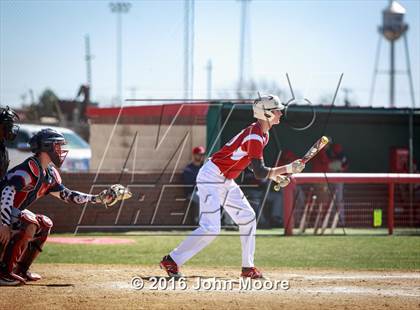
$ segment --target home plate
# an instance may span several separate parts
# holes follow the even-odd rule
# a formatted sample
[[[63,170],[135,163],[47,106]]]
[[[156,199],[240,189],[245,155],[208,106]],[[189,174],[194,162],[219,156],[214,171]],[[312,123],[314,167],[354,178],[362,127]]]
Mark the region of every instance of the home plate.
[[[135,240],[131,239],[114,238],[106,237],[52,237],[48,238],[48,243],[69,244],[101,244],[105,245],[118,244],[128,244],[135,243]]]

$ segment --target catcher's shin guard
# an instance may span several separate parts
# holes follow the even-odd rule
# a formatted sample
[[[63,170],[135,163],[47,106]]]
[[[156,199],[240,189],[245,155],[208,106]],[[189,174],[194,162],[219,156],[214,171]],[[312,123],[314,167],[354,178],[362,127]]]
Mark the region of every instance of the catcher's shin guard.
[[[26,248],[30,240],[32,240],[39,226],[38,220],[34,214],[28,210],[23,210],[19,215],[19,230],[13,233],[11,239],[5,249],[2,264],[2,271],[8,273],[12,273],[14,269],[17,262]]]
[[[17,262],[27,247],[28,243],[34,236],[37,226],[31,223],[32,224],[25,225],[25,227],[17,233],[13,235],[6,248],[3,259],[3,265],[5,272],[12,273]]]
[[[29,243],[25,251],[24,251],[17,264],[16,273],[25,279],[29,281],[36,281],[42,278],[37,274],[29,272],[29,268],[42,250],[42,248],[46,241],[50,233],[51,229],[53,225],[52,221],[47,217],[43,215],[36,215],[37,219],[40,226],[33,239]]]

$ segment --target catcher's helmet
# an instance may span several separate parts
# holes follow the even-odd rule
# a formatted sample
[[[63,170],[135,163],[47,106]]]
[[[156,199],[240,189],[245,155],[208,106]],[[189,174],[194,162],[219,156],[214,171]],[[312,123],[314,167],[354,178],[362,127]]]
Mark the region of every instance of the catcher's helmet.
[[[15,139],[17,135],[19,130],[19,126],[15,124],[14,123],[19,120],[19,117],[10,107],[6,106],[6,108],[0,108],[0,124],[2,127],[2,137],[0,137],[0,138],[11,141]]]
[[[38,132],[31,138],[29,142],[30,146],[32,152],[37,154],[41,152],[45,152],[48,154],[55,166],[60,167],[63,163],[68,152],[68,150],[63,150],[61,146],[66,144],[66,140],[62,134],[55,130],[50,128],[46,128]]]
[[[271,112],[274,110],[283,110],[284,106],[281,102],[278,96],[272,95],[262,95],[264,96],[259,96],[254,102],[253,107],[254,117],[258,119],[269,121],[274,118],[274,114]]]

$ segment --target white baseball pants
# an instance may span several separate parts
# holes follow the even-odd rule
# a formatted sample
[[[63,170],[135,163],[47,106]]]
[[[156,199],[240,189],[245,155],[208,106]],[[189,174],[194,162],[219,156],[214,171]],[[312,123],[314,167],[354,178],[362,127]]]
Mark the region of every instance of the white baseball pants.
[[[240,236],[242,247],[242,267],[254,267],[255,238],[256,228],[256,218],[255,213],[238,185],[231,179],[226,179],[221,173],[218,167],[209,159],[200,170],[197,177],[197,184],[200,202],[200,214],[199,227],[195,230],[176,248],[169,254],[178,266],[182,265],[212,242],[221,230],[221,205],[225,210],[239,227]]]

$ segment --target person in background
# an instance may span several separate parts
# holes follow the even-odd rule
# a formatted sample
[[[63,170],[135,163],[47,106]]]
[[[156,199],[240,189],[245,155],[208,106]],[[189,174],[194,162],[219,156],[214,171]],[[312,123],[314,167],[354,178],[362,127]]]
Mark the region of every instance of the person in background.
[[[192,153],[192,162],[187,165],[184,169],[182,174],[182,178],[184,185],[189,185],[185,187],[185,195],[189,202],[191,202],[191,212],[194,224],[198,224],[199,204],[199,198],[197,193],[196,184],[196,180],[198,173],[204,162],[205,154],[205,148],[202,146],[198,146],[193,148]]]
[[[346,156],[343,151],[343,148],[341,144],[335,143],[333,144],[332,144],[329,150],[329,156],[328,171],[331,172],[336,172],[338,173],[347,171],[349,166],[347,157]]]
[[[327,150],[329,148],[329,144],[327,146],[320,150],[318,154],[313,158],[311,162],[312,166],[312,172],[317,173],[324,173],[329,172],[329,169],[330,159],[328,155]]]
[[[0,108],[0,181],[2,180],[8,170],[9,162],[9,158],[8,153],[6,147],[6,141],[13,141],[16,137],[19,130],[19,126],[15,124],[19,119],[19,118],[15,111],[14,111],[7,106],[6,108]]]

